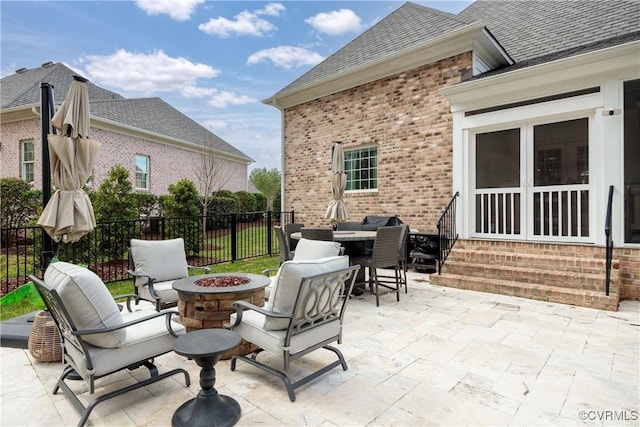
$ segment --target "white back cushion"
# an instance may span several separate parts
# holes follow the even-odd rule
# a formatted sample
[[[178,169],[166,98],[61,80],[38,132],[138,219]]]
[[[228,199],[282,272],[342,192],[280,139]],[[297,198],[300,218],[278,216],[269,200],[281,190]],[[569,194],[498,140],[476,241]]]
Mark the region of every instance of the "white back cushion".
[[[337,242],[325,241],[306,239],[303,238],[299,240],[295,250],[293,260],[307,260],[338,256],[340,251],[341,245]]]
[[[102,280],[94,273],[86,268],[64,262],[50,263],[43,278],[46,284],[57,291],[73,322],[79,330],[86,330],[117,326],[123,323],[123,318],[117,305]],[[126,338],[126,329],[117,331],[93,335],[86,335],[82,337],[85,341],[99,347],[111,348],[122,346]]]
[[[349,256],[334,256],[324,258],[309,260],[293,260],[284,262],[281,266],[276,276],[278,281],[272,281],[273,286],[270,294],[269,299],[265,305],[265,309],[278,313],[289,314],[292,312],[300,285],[303,278],[348,268],[349,264]],[[289,323],[288,319],[267,318],[265,320],[264,329],[269,330],[278,330],[287,328]]]
[[[166,281],[188,277],[188,269],[184,244],[184,240],[180,238],[168,240],[145,240],[131,239],[130,245],[135,271],[139,273],[149,275],[158,282]],[[139,286],[147,283],[146,278],[136,280],[136,285]]]

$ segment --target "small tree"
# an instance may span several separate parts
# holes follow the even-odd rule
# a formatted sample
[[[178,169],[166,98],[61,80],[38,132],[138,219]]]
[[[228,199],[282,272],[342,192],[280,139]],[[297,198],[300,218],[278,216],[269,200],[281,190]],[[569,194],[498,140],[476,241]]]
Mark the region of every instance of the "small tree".
[[[201,198],[194,183],[187,179],[182,179],[176,183],[169,185],[168,190],[169,194],[164,198],[164,213],[166,217],[173,218],[181,218],[180,224],[180,228],[176,227],[176,222],[170,221],[169,227],[172,235],[176,237],[183,237],[185,244],[185,250],[188,256],[198,256],[203,240],[200,233],[199,220]]]
[[[211,193],[220,189],[228,182],[232,175],[232,170],[229,166],[228,162],[218,155],[217,151],[214,149],[215,135],[211,134],[209,141],[200,148],[198,161],[194,166],[197,187],[202,197],[199,198],[203,213],[202,224],[203,240],[206,240],[207,228],[206,213],[211,202],[212,198]]]
[[[123,248],[127,246],[130,239],[139,237],[138,228],[135,224],[127,230],[120,224],[105,224],[109,222],[133,220],[138,218],[137,198],[133,192],[133,187],[129,177],[129,172],[121,165],[116,164],[110,169],[107,177],[99,186],[95,192],[90,193],[96,219],[96,222],[102,222],[100,229],[101,233],[100,239],[96,239],[97,250],[100,251],[110,259],[115,260],[122,259],[125,255]],[[127,243],[123,246],[123,241]]]
[[[252,170],[249,179],[252,185],[267,197],[267,207],[269,210],[273,210],[273,205],[274,199],[280,190],[281,180],[280,170],[276,169],[267,170],[266,168],[260,168]]]

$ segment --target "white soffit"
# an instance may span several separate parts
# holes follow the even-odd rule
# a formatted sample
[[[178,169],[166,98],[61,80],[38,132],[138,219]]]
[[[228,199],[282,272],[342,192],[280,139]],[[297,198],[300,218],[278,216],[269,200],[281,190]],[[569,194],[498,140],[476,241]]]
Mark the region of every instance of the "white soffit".
[[[452,112],[473,110],[527,100],[601,85],[605,81],[615,79],[638,78],[640,74],[640,40],[629,43],[529,67],[461,83],[451,87],[440,89],[440,93],[449,100]]]

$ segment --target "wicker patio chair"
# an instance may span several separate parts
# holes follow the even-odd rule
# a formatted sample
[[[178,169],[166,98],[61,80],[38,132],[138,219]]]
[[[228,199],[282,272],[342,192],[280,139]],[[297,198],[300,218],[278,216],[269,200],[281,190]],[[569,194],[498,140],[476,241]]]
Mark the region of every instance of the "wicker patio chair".
[[[294,252],[299,241],[291,238],[291,234],[295,232],[300,232],[301,228],[305,225],[301,223],[288,223],[283,226],[285,236],[287,240],[288,245],[290,252]]]
[[[396,293],[396,300],[400,301],[400,282],[399,273],[398,250],[402,229],[400,226],[392,226],[388,227],[380,227],[376,232],[376,237],[371,255],[351,258],[351,263],[360,265],[368,269],[369,276],[368,280],[370,290],[376,295],[376,306],[379,306],[379,299],[380,295],[388,293]],[[394,276],[379,274],[377,269],[386,269],[391,267],[394,271]],[[387,289],[381,293],[380,287]]]
[[[398,250],[398,263],[400,284],[401,288],[403,285],[406,293],[408,292],[407,285],[408,256],[407,239],[408,241],[409,227],[405,224],[400,224],[401,232]]]
[[[293,259],[294,253],[291,251],[283,229],[281,226],[273,226],[274,230],[275,230],[279,245],[279,249],[280,263],[281,264],[289,260]]]
[[[336,227],[336,231],[360,231],[364,228],[362,228],[362,224],[361,222],[351,221],[347,221],[343,222],[338,222]]]
[[[302,227],[300,231],[301,233],[301,237],[307,239],[314,240],[333,241],[333,230],[329,228],[318,228]]]

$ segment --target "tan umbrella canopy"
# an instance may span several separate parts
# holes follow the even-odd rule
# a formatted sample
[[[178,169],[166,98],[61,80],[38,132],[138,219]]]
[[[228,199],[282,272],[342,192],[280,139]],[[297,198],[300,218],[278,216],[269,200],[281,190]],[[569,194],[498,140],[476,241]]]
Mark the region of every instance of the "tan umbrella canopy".
[[[96,162],[101,143],[88,138],[89,128],[89,104],[88,93],[85,81],[74,80],[63,103],[51,121],[54,128],[58,130],[60,134],[49,134],[48,136],[52,181],[56,190],[47,204],[38,222],[55,242],[74,242],[95,228],[95,217],[90,199],[82,188],[86,183]]]
[[[326,212],[325,219],[329,220],[333,224],[344,221],[349,217],[347,208],[342,198],[345,192],[347,177],[344,171],[344,150],[341,142],[337,141],[332,150],[332,164],[330,180],[332,185],[332,194],[333,198],[329,204]]]

